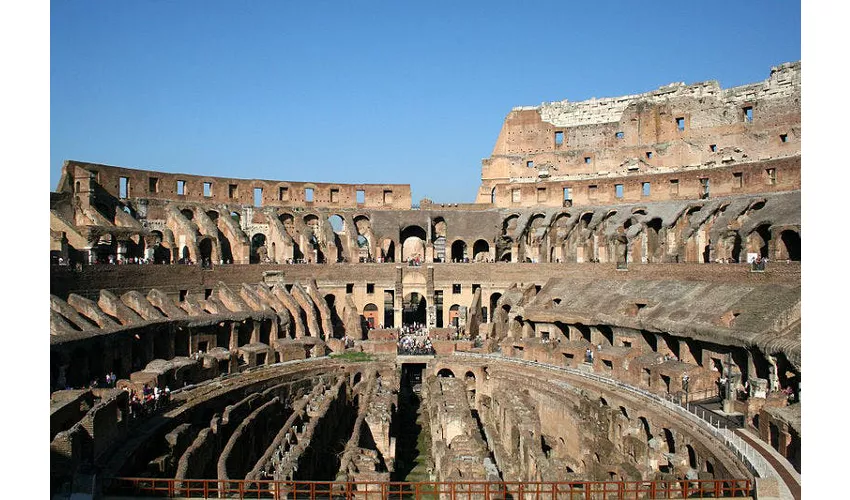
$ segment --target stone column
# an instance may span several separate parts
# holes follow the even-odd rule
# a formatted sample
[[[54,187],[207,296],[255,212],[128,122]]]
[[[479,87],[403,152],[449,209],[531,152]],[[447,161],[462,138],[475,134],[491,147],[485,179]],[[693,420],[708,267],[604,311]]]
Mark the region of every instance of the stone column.
[[[436,313],[437,313],[435,300],[434,285],[434,268],[432,265],[426,267],[426,295],[427,307],[426,320],[427,328],[436,328]]]
[[[396,328],[402,327],[403,313],[403,286],[402,282],[403,278],[403,266],[396,266],[395,294],[394,295],[394,306],[393,310],[394,314],[394,324]]]

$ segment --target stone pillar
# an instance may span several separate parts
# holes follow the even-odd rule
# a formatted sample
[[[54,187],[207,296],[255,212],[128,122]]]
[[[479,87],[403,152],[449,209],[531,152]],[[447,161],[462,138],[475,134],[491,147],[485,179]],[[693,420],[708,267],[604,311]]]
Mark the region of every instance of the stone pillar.
[[[234,322],[230,322],[230,333],[229,344],[228,349],[232,352],[239,348],[238,341],[238,333],[237,329],[238,323]]]
[[[427,307],[426,320],[427,328],[436,328],[436,308],[434,288],[434,268],[432,265],[426,267],[426,295]]]
[[[256,343],[260,341],[260,334],[261,326],[260,321],[252,320],[252,331],[250,339],[250,343]]]
[[[394,314],[394,324],[396,328],[402,327],[403,315],[403,299],[404,301],[403,292],[403,266],[396,266],[395,294],[394,295],[394,306],[393,310]],[[399,253],[398,249],[396,253]]]
[[[516,241],[511,244],[511,263],[515,263],[519,262],[519,245]]]

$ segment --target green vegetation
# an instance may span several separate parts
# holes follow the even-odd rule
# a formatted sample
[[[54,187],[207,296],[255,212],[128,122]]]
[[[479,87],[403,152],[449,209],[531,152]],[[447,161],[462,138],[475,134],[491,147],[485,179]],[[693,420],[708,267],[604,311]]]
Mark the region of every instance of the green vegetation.
[[[363,362],[374,361],[375,357],[370,354],[362,352],[349,351],[339,354],[334,353],[329,355],[330,358],[353,362]]]

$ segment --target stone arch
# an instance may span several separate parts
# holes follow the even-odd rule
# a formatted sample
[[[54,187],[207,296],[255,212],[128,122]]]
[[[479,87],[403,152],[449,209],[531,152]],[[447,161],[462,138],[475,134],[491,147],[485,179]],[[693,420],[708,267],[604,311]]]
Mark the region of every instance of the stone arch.
[[[455,376],[452,370],[448,368],[442,368],[442,369],[438,371],[437,375],[438,377],[449,378],[455,378]]]
[[[465,241],[461,239],[458,239],[453,242],[451,246],[451,262],[462,262],[467,256],[467,245]]]
[[[778,253],[777,258],[784,258],[793,261],[801,261],[801,241],[799,232],[789,229],[781,231],[779,240],[782,244]]]
[[[669,453],[676,453],[675,438],[673,432],[667,428],[663,428],[662,430],[664,437],[665,442],[667,446]]]
[[[250,263],[257,263],[264,262],[268,257],[268,251],[266,245],[267,240],[266,235],[261,232],[258,232],[251,236],[251,242]]]
[[[453,304],[449,309],[448,324],[451,326],[458,327],[460,319],[459,316],[459,304]]]
[[[409,225],[400,231],[401,253],[402,261],[407,261],[418,258],[421,262],[425,260],[425,244],[427,235],[425,229],[418,225]]]
[[[373,303],[369,303],[364,306],[362,316],[368,328],[372,329],[376,328],[380,325],[381,321],[379,307]]]
[[[771,238],[770,225],[765,223],[758,226],[748,235],[747,242],[748,252],[752,253],[756,253],[764,257],[769,257],[770,243]]]
[[[211,263],[217,260],[216,250],[216,248],[211,237],[204,237],[198,242],[199,256],[199,260],[202,264],[208,261]]]
[[[477,262],[489,260],[490,245],[485,239],[479,239],[474,242],[473,247],[473,260]]]
[[[696,453],[693,447],[689,443],[686,447],[688,455],[689,466],[693,469],[697,469],[698,465],[698,458]]]

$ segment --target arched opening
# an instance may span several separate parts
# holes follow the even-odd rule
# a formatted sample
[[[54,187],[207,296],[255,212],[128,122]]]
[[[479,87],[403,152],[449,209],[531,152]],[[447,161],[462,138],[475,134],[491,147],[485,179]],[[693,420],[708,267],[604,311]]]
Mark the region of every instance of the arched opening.
[[[496,189],[497,188],[493,187],[490,194],[490,202],[491,204],[495,204],[496,202]]]
[[[771,238],[770,225],[764,224],[757,227],[755,231],[750,235],[753,242],[750,250],[755,253],[757,253],[764,258],[769,257],[769,243]]]
[[[784,246],[785,252],[784,252],[788,260],[795,261],[801,261],[801,242],[799,234],[795,231],[789,230],[781,231],[780,238]]]
[[[345,223],[344,219],[338,214],[334,214],[329,217],[328,220],[331,226],[334,233],[339,234],[346,232]]]
[[[163,234],[157,230],[151,232],[153,237],[152,246],[154,263],[161,264],[166,264],[171,262],[171,251],[163,245]]]
[[[335,214],[327,218],[334,234],[334,245],[336,248],[336,255],[331,256],[334,262],[344,262],[346,259],[344,248],[343,238],[346,234],[346,227],[344,219],[339,215]]]
[[[404,325],[412,325],[413,323],[422,324],[426,324],[426,315],[427,307],[426,300],[423,296],[416,292],[412,292],[404,297],[403,304],[403,316],[402,321]]]
[[[457,328],[459,325],[459,305],[455,304],[450,307],[449,312],[449,325]]]
[[[425,248],[426,232],[421,226],[408,226],[401,231],[400,236],[402,251],[402,260],[408,262],[414,261],[419,262],[424,261],[425,255]]]
[[[511,262],[512,260],[512,253],[509,251],[503,253],[501,258],[500,261],[503,262]]]
[[[374,303],[370,303],[365,305],[362,315],[365,323],[364,326],[370,329],[377,328],[380,324],[380,316],[378,308]]]
[[[449,369],[448,368],[444,368],[440,370],[439,370],[437,374],[438,377],[447,378],[454,378],[455,376],[453,372]]]
[[[451,250],[451,258],[452,262],[463,262],[467,257],[466,253],[467,247],[466,243],[462,240],[457,240],[452,243]]]
[[[263,262],[267,259],[266,236],[261,233],[254,234],[251,239],[251,244],[250,263],[258,263]]]
[[[494,315],[497,307],[497,304],[502,295],[501,293],[495,292],[490,295],[489,303],[490,305],[489,311],[490,310]]]
[[[652,436],[650,426],[647,419],[644,417],[639,417],[639,420],[644,431],[645,436],[648,443],[652,438]]]
[[[180,212],[185,218],[191,221],[194,217],[194,213],[192,210],[188,209],[182,209]]]
[[[204,238],[199,242],[200,262],[203,265],[211,264],[213,255],[213,247],[211,238]]]
[[[666,443],[668,448],[669,453],[676,453],[674,436],[670,429],[664,428],[663,431]]]
[[[487,261],[489,258],[489,243],[483,239],[479,239],[474,242],[473,247],[473,257],[474,261],[478,262]]]
[[[190,258],[190,254],[188,246],[184,245],[181,252],[181,257],[184,261],[188,261]]]
[[[688,453],[689,465],[692,469],[697,469],[698,463],[696,453],[694,449],[691,445],[685,445]]]

